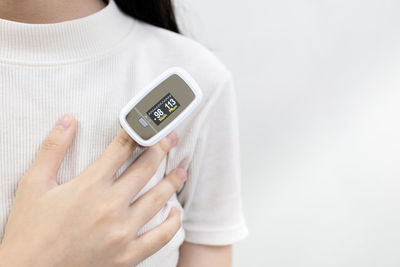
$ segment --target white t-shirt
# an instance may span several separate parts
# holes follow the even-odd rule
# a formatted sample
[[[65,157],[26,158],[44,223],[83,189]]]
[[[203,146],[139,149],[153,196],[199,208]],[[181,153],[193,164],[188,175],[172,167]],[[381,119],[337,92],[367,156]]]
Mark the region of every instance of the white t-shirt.
[[[143,262],[138,266],[176,266],[179,255],[179,247],[184,240],[192,243],[214,245],[230,244],[248,235],[241,207],[240,175],[236,100],[231,74],[211,52],[191,39],[175,33],[140,22],[122,13],[112,0],[105,8],[87,17],[54,24],[26,24],[0,19],[0,237],[12,205],[18,181],[30,166],[42,142],[62,114],[70,112],[77,118],[78,128],[74,141],[59,171],[59,182],[63,183],[75,177],[98,157],[120,130],[118,116],[121,109],[142,87],[170,66],[178,66],[187,70],[201,86],[204,96],[204,100],[194,116],[179,126],[176,131],[179,137],[179,144],[171,150],[141,194],[159,182],[165,175],[180,165],[188,171],[188,180],[180,191],[169,200],[167,204],[140,232],[144,232],[163,222],[172,205],[182,208],[183,226],[169,243],[157,253]],[[144,149],[138,149],[120,170],[119,175]]]

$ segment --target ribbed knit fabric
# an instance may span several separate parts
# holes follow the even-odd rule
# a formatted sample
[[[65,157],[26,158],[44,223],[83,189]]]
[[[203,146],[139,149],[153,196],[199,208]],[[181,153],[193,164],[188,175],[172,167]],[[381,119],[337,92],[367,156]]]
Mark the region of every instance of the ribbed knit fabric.
[[[111,0],[103,10],[83,18],[54,24],[27,24],[0,19],[0,203],[0,238],[3,233],[5,224],[12,205],[18,182],[30,166],[42,142],[62,114],[70,112],[77,118],[78,126],[75,138],[59,171],[58,179],[61,184],[72,179],[93,162],[121,129],[118,120],[119,111],[141,88],[167,68],[173,66],[180,66],[193,75],[203,89],[204,101],[196,113],[176,129],[180,143],[172,149],[155,174],[139,195],[147,191],[173,169],[180,166],[188,170],[188,179],[183,187],[151,221],[144,226],[141,232],[147,231],[164,222],[172,205],[182,208],[183,226],[171,242],[158,252],[143,262],[138,266],[176,266],[179,255],[179,247],[184,240],[195,243],[214,245],[230,244],[246,236],[247,232],[241,206],[239,157],[235,93],[230,72],[207,49],[186,37],[137,21],[121,12]],[[116,175],[121,174],[126,168],[144,149],[137,149]]]

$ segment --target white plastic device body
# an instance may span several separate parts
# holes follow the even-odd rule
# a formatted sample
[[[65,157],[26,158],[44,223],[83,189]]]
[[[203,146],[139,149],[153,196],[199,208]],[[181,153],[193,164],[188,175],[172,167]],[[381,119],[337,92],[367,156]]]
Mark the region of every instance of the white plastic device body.
[[[203,96],[199,85],[187,71],[179,67],[173,67],[168,69],[152,81],[135,95],[121,110],[119,119],[121,127],[128,133],[130,137],[140,145],[147,147],[155,144],[172,131],[193,112],[200,103]],[[126,118],[128,114],[143,98],[164,81],[174,74],[178,75],[187,85],[194,94],[194,98],[188,106],[176,117],[162,129],[148,139],[142,138],[129,124]]]

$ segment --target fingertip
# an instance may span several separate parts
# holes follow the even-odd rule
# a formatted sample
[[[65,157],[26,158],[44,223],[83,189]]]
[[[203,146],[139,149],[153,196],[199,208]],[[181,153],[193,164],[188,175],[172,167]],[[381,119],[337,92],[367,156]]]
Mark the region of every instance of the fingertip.
[[[67,113],[60,118],[59,119],[56,124],[55,127],[60,129],[64,130],[68,129],[71,125],[72,124],[73,116],[71,114]]]
[[[57,178],[57,173],[70,145],[71,145],[75,131],[76,125],[76,120],[72,114],[66,113],[58,120],[54,128],[45,139],[42,144],[33,164],[31,169],[38,171],[42,180],[50,180],[55,183]]]
[[[76,127],[77,121],[74,115],[70,113],[66,113],[65,115],[69,116],[71,118],[71,122],[70,126],[71,128]]]
[[[173,146],[177,144],[178,140],[178,136],[176,132],[174,131],[171,132],[171,133],[167,135],[167,138],[171,144],[172,146],[173,144]]]
[[[70,113],[65,113],[64,115],[60,117],[58,121],[56,122],[55,129],[56,130],[60,133],[64,132],[65,133],[69,136],[74,134],[76,130],[77,126],[77,122],[74,116]]]
[[[59,138],[65,140],[69,140],[68,143],[70,143],[75,134],[77,127],[77,121],[74,116],[70,113],[64,113],[59,119],[56,123],[52,133],[50,134],[54,137]]]
[[[77,127],[77,121],[75,117],[71,114],[67,113],[71,116],[72,116],[72,120],[71,124],[69,128],[70,129],[73,131],[75,131]]]
[[[176,173],[179,178],[183,181],[185,181],[187,178],[187,174],[185,170],[185,169],[179,167],[179,168],[176,169]]]

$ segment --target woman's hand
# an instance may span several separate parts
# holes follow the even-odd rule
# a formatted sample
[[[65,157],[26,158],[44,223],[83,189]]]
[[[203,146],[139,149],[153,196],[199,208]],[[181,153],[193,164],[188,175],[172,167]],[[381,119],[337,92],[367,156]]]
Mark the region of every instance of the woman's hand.
[[[132,266],[153,254],[166,244],[175,234],[180,226],[179,209],[174,208],[164,223],[141,236],[136,235],[140,228],[153,217],[186,179],[185,171],[179,168],[170,173],[157,185],[130,205],[131,201],[155,173],[161,161],[167,153],[177,142],[176,134],[172,133],[154,146],[149,148],[115,181],[114,176],[116,172],[138,145],[122,130],[98,159],[79,175],[69,182],[61,185],[57,184],[57,173],[75,133],[76,123],[72,115],[66,114],[60,121],[44,142],[33,164],[19,183],[15,200],[6,225],[4,237],[0,246],[0,266],[97,266]]]

